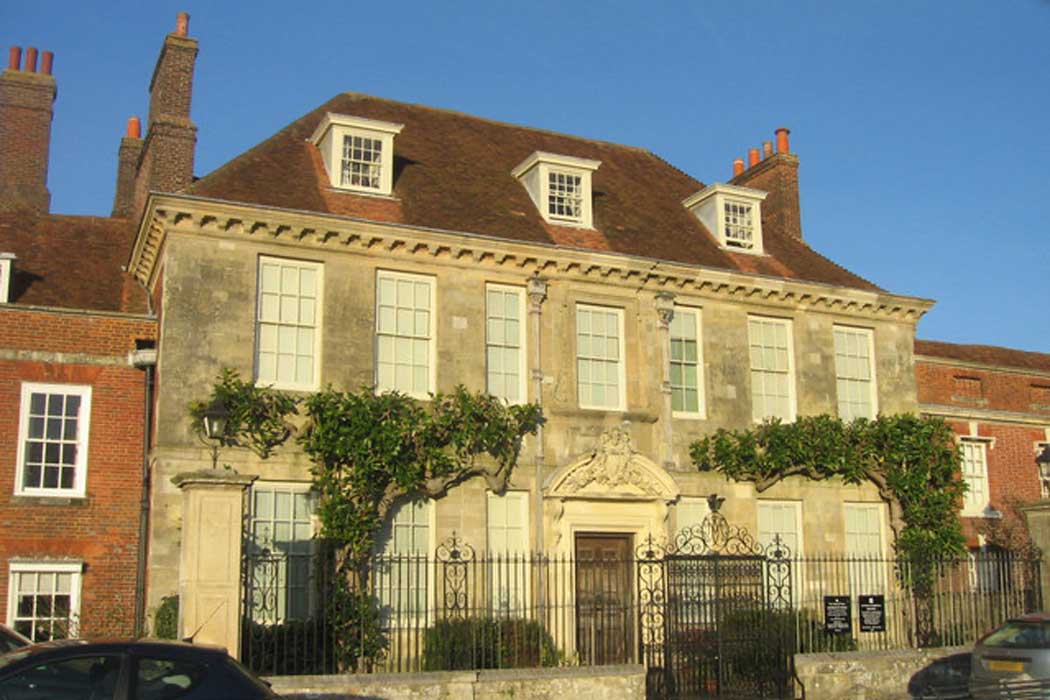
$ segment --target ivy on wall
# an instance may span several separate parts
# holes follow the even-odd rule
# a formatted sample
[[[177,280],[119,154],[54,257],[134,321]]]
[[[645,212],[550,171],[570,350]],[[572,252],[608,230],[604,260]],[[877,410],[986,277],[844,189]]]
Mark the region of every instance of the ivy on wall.
[[[932,558],[955,555],[962,551],[964,542],[958,512],[966,486],[960,475],[960,455],[951,428],[941,419],[904,414],[844,422],[839,418],[826,415],[799,417],[793,424],[770,420],[747,430],[720,430],[693,443],[690,447],[691,460],[700,471],[716,471],[733,480],[752,482],[760,493],[786,477],[799,476],[814,480],[838,478],[850,484],[872,481],[889,508],[896,549],[901,556]]]

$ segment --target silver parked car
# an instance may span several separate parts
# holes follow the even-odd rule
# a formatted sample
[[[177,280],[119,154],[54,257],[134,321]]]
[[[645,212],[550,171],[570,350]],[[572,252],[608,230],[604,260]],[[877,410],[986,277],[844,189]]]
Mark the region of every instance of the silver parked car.
[[[1050,613],[1031,613],[1008,621],[977,641],[973,649],[970,682],[970,690],[974,698],[1050,698]]]

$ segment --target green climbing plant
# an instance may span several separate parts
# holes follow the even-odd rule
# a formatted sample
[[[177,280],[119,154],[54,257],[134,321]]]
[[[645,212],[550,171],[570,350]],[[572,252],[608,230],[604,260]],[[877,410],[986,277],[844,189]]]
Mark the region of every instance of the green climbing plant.
[[[838,478],[852,485],[866,480],[875,484],[888,507],[898,555],[909,557],[941,557],[961,554],[964,543],[958,513],[966,486],[960,475],[960,458],[951,428],[941,419],[902,414],[849,422],[827,415],[801,417],[791,424],[770,420],[747,430],[720,430],[691,444],[690,455],[694,464],[700,471],[717,471],[734,480],[752,482],[760,493],[786,477],[799,476],[815,480]]]
[[[915,633],[920,644],[933,643],[934,635],[931,599],[939,561],[962,553],[964,542],[958,512],[966,486],[960,475],[960,455],[950,427],[943,420],[904,414],[845,422],[828,415],[801,417],[790,425],[772,420],[748,430],[720,430],[691,444],[691,459],[700,471],[717,471],[736,481],[751,481],[760,493],[786,477],[800,476],[816,480],[838,478],[853,484],[868,480],[876,485],[883,500],[888,504],[900,565],[897,570],[901,584],[912,588],[916,603]]]
[[[537,404],[508,405],[499,399],[458,386],[450,392],[434,395],[425,403],[398,392],[378,393],[368,386],[349,393],[327,388],[303,398],[243,381],[235,370],[222,371],[208,401],[193,402],[189,409],[196,426],[201,425],[205,411],[212,401],[221,400],[230,412],[223,441],[251,449],[265,459],[293,436],[311,462],[312,481],[319,496],[320,537],[335,551],[337,589],[328,593],[327,603],[344,618],[334,621],[335,629],[346,631],[339,653],[344,667],[366,667],[384,648],[377,623],[376,602],[367,592],[369,569],[378,532],[398,502],[407,498],[438,498],[457,484],[474,477],[482,477],[493,491],[502,492],[517,461],[524,436],[535,433],[543,418]],[[306,417],[297,431],[290,419],[302,411]]]
[[[228,414],[224,434],[221,439],[224,444],[247,447],[264,459],[269,457],[275,449],[286,442],[292,434],[292,427],[289,421],[290,417],[298,413],[299,400],[292,395],[243,380],[235,370],[227,368],[222,371],[212,389],[208,401],[192,401],[188,410],[194,426],[198,433],[202,431],[204,414],[212,403],[218,401],[224,405]]]

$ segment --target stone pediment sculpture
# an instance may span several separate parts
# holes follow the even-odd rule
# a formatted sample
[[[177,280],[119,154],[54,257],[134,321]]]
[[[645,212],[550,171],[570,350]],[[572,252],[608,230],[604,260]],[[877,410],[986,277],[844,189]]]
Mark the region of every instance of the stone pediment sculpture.
[[[625,499],[635,499],[673,501],[679,497],[679,490],[675,482],[665,470],[635,450],[626,425],[611,428],[602,433],[594,450],[576,459],[554,472],[546,484],[545,496],[550,498]]]

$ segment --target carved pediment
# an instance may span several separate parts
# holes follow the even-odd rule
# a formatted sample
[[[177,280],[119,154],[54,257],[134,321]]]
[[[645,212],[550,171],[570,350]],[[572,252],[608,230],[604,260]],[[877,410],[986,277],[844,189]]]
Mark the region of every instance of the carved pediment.
[[[580,457],[559,469],[548,480],[545,489],[545,496],[550,498],[655,500],[674,501],[679,497],[680,492],[677,485],[666,471],[634,449],[627,428],[622,426],[608,429],[600,436],[595,450]]]

